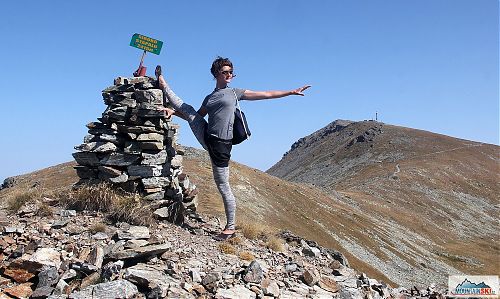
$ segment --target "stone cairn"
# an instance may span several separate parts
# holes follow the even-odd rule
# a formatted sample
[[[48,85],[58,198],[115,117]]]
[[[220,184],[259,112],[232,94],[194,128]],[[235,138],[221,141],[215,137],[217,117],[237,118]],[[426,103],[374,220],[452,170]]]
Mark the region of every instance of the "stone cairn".
[[[76,152],[72,154],[78,164],[75,168],[80,179],[78,185],[82,184],[106,181],[127,192],[139,194],[147,201],[155,201],[160,208],[154,213],[160,218],[165,218],[178,224],[182,223],[186,212],[196,210],[197,202],[197,190],[195,185],[190,182],[188,176],[182,172],[183,150],[177,143],[178,132],[179,126],[165,117],[163,111],[158,110],[158,106],[165,106],[162,91],[156,87],[156,80],[149,77],[134,77],[130,78],[118,77],[111,86],[102,91],[103,100],[107,107],[98,121],[87,124],[88,134],[81,145],[75,146]]]

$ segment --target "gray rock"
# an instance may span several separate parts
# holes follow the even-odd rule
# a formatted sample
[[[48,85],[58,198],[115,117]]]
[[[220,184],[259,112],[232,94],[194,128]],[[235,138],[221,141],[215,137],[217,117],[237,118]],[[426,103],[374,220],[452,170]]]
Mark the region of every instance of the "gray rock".
[[[138,135],[138,136],[136,140],[139,141],[146,141],[159,142],[163,142],[164,138],[165,137],[161,134],[157,133],[145,133]]]
[[[0,190],[3,189],[12,187],[16,185],[18,180],[18,178],[16,177],[9,177],[4,180],[2,185],[0,186]]]
[[[103,178],[107,178],[120,176],[122,173],[122,171],[118,169],[108,166],[99,166],[98,168],[99,172],[99,176]]]
[[[100,299],[133,298],[138,292],[137,287],[132,283],[126,280],[116,280],[111,282],[101,283],[96,285],[92,285],[83,289],[81,291],[70,294],[68,298],[73,299],[89,299],[87,298]]]
[[[132,92],[135,90],[133,85],[129,84],[124,84],[122,85],[113,85],[109,87],[108,87],[102,91],[104,97],[104,93],[115,94],[119,92]]]
[[[24,228],[20,227],[6,226],[3,229],[4,233],[10,233],[23,234],[24,232]]]
[[[304,282],[309,286],[312,286],[318,283],[321,277],[319,271],[318,273],[317,269],[314,268],[312,269],[305,270],[302,277]]]
[[[263,278],[263,272],[262,268],[258,262],[256,261],[252,261],[249,266],[245,269],[243,277],[243,280],[248,283],[248,282],[255,283],[261,283],[261,282]]]
[[[134,84],[147,83],[151,83],[152,79],[146,76],[142,76],[140,77],[130,77],[124,78],[124,84]],[[120,78],[122,77],[117,77]]]
[[[165,207],[155,210],[153,214],[159,218],[160,219],[165,219],[169,218],[169,209],[168,207]]]
[[[298,267],[297,264],[287,264],[285,267],[285,272],[288,273],[297,271]]]
[[[67,225],[70,221],[66,219],[62,219],[64,220],[59,220],[55,222],[51,225],[51,228],[55,229],[59,229]]]
[[[133,239],[135,240],[129,240],[125,243],[124,248],[127,249],[136,248],[145,246],[149,244],[149,241],[145,240],[139,240]]]
[[[76,152],[78,153],[73,153],[72,155],[78,164],[88,166],[93,166],[95,167],[99,165],[99,160],[96,153],[86,152]]]
[[[189,269],[189,272],[193,282],[196,283],[201,283],[202,281],[201,276],[198,269],[194,268],[190,268],[192,269]]]
[[[164,146],[163,142],[145,141],[141,142],[140,141],[139,145],[142,150],[161,150],[165,147]]]
[[[123,183],[127,182],[129,177],[126,173],[123,173],[117,177],[106,178],[106,180],[112,183],[116,183],[115,184],[119,183]]]
[[[109,238],[107,234],[103,232],[98,232],[91,236],[92,239],[97,240],[105,240]]]
[[[61,217],[72,217],[77,215],[76,210],[61,210],[60,213],[59,213]]]
[[[118,261],[114,262],[110,262],[103,266],[101,277],[104,281],[109,281],[113,280],[117,277],[119,276],[120,272],[124,265],[124,261]]]
[[[39,287],[37,285],[37,287],[33,293],[31,294],[30,298],[37,299],[47,298],[52,292],[55,289],[52,287],[47,286]]]
[[[277,298],[278,297],[280,296],[280,289],[276,281],[267,279],[266,279],[262,281],[262,290],[264,294],[265,295],[269,295]]]
[[[104,257],[104,251],[102,247],[98,245],[94,246],[89,255],[87,259],[87,262],[97,267],[97,268],[101,268],[102,266],[103,261]]]
[[[60,279],[58,283],[56,285],[54,289],[52,294],[55,295],[64,295],[68,292],[70,291],[70,286],[62,279]]]
[[[145,200],[151,201],[155,201],[163,199],[165,195],[165,191],[159,191],[161,192],[157,192],[145,195],[143,198]]]
[[[142,153],[142,149],[140,143],[138,142],[126,142],[125,144],[124,153],[131,154],[140,154]]]
[[[207,288],[208,289],[214,289],[216,285],[220,278],[220,273],[214,272],[210,272],[212,273],[209,273],[202,278],[201,284]]]
[[[132,133],[138,135],[138,134],[151,133],[160,133],[164,132],[160,129],[159,129],[154,126],[138,126],[122,125],[118,125],[118,130],[123,133]]]
[[[146,246],[137,248],[122,250],[114,252],[109,253],[108,258],[117,260],[124,259],[137,259],[145,257],[159,255],[171,249],[171,245],[168,241],[167,243],[155,245]]]
[[[37,288],[42,287],[49,287],[53,286],[57,283],[59,276],[58,271],[59,270],[54,267],[50,266],[44,266],[41,271],[38,275],[38,281]]]
[[[124,278],[130,281],[139,286],[144,287],[148,287],[152,285],[160,286],[160,288],[168,290],[171,283],[176,281],[164,273],[161,269],[157,269],[152,266],[144,264],[137,264],[137,265],[127,268],[124,273]]]
[[[80,262],[76,262],[71,264],[71,269],[87,274],[87,275],[92,274],[98,271],[99,269],[94,265],[87,263]]]
[[[131,165],[127,167],[127,169],[129,176],[134,177],[142,178],[151,177],[157,177],[161,175],[163,167],[160,165]]]
[[[97,142],[83,143],[83,144],[73,147],[77,150],[83,152],[89,152],[102,153],[116,151],[117,148],[116,145],[110,142],[105,142],[99,141]]]
[[[319,249],[315,247],[306,247],[302,249],[302,253],[306,256],[313,257],[320,257],[321,255],[321,253]]]
[[[76,277],[77,276],[77,272],[73,269],[69,269],[61,275],[60,279],[63,280],[70,280]]]
[[[61,263],[61,255],[57,249],[51,248],[39,248],[31,257],[29,260],[30,262],[34,262],[39,264],[57,268],[57,269],[60,267]]]
[[[144,102],[152,104],[161,105],[163,104],[163,92],[159,89],[149,89],[147,90],[136,90],[134,94],[137,101],[140,102]]]
[[[97,178],[97,176],[98,174],[96,169],[94,168],[89,167],[85,166],[75,166],[74,169],[76,170],[77,174],[78,177],[84,179]]]
[[[110,108],[106,109],[103,113],[103,117],[106,116],[117,121],[121,121],[125,120],[127,116],[131,115],[131,109],[125,106],[117,106],[119,107]]]
[[[140,156],[136,155],[125,154],[117,153],[112,153],[107,155],[101,160],[100,161],[103,165],[112,166],[127,166],[132,164],[138,160]]]
[[[141,164],[150,165],[158,165],[163,164],[166,162],[167,156],[167,152],[164,150],[163,150],[155,154],[143,153],[142,154],[142,159]]]
[[[134,108],[138,105],[137,104],[136,100],[132,99],[124,99],[120,101],[116,101],[116,104],[122,106],[128,107],[130,108]]]
[[[248,289],[241,285],[238,285],[234,287],[229,289],[218,289],[216,294],[215,297],[217,298],[238,299],[252,299],[256,298],[256,294],[252,291]]]
[[[175,155],[173,159],[172,157],[171,163],[171,167],[174,168],[178,168],[182,166],[183,158],[183,156],[179,155]]]
[[[127,229],[118,230],[116,233],[117,238],[121,240],[138,239],[147,239],[150,237],[150,233],[148,227],[144,226],[131,226]]]
[[[124,141],[123,138],[113,134],[102,134],[100,135],[99,136],[99,140],[103,141],[107,141],[112,143],[116,145],[123,144]]]
[[[153,177],[149,178],[145,178],[141,179],[142,182],[144,186],[144,188],[150,189],[161,187],[165,187],[170,184],[170,179],[167,177]]]

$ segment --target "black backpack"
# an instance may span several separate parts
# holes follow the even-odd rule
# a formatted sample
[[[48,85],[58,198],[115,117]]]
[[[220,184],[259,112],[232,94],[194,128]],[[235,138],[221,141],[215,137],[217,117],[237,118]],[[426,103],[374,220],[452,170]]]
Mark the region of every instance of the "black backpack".
[[[234,145],[239,144],[247,139],[249,139],[251,135],[246,118],[245,114],[241,110],[240,108],[238,99],[234,90],[233,88],[233,92],[236,100],[237,108],[235,108],[234,117],[233,129],[233,133],[232,144]]]

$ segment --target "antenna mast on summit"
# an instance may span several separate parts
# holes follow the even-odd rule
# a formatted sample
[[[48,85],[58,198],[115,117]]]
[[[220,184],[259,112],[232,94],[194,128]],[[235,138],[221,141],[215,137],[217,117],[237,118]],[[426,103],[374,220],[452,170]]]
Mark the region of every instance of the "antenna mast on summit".
[[[375,114],[376,118],[375,116],[375,121],[378,121],[378,113],[376,110],[376,116]]]

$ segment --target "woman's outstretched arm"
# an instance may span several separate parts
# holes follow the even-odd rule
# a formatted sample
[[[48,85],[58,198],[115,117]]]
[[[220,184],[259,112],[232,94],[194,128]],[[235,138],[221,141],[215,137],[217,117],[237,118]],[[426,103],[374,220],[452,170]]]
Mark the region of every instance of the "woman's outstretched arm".
[[[287,91],[257,91],[245,90],[241,99],[244,100],[259,100],[279,98],[294,95],[304,96],[303,92],[307,89],[311,87],[311,85],[306,85],[293,90]]]

